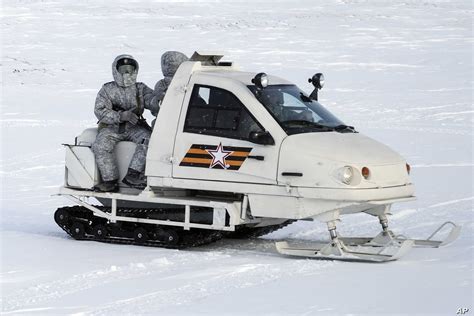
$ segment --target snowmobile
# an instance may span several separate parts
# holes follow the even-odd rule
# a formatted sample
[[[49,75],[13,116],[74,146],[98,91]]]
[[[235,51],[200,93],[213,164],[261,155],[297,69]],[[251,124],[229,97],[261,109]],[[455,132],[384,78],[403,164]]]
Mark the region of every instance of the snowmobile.
[[[410,167],[401,156],[386,146],[363,135],[337,118],[318,102],[318,91],[324,86],[324,77],[320,72],[308,80],[315,87],[310,96],[290,82],[275,76],[240,71],[232,62],[221,62],[223,54],[206,54],[195,52],[193,56],[179,67],[162,102],[148,146],[146,169],[147,187],[142,190],[122,185],[117,192],[98,192],[93,189],[101,180],[91,148],[97,134],[97,128],[88,128],[78,136],[73,144],[66,144],[65,181],[58,194],[73,201],[77,205],[59,208],[54,215],[56,223],[74,239],[175,248],[182,248],[206,244],[222,238],[246,238],[262,236],[298,220],[316,220],[327,224],[330,238],[328,243],[308,245],[291,245],[285,241],[276,242],[276,250],[283,255],[355,261],[380,262],[398,259],[414,246],[437,247],[451,243],[459,236],[461,228],[448,221],[425,240],[413,240],[393,233],[387,225],[392,203],[414,201],[414,186],[409,179]],[[383,229],[378,236],[365,238],[346,238],[338,235],[336,225],[342,215],[362,212],[377,217]],[[129,142],[121,142],[114,148],[121,178],[125,175],[136,144]],[[434,240],[439,232],[448,230],[447,226],[451,227],[443,240]]]

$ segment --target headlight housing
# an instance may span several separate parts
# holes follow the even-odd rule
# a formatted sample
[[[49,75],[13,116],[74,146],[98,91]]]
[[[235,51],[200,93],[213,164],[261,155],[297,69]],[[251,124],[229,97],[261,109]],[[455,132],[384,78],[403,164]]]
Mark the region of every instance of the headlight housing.
[[[342,168],[341,177],[341,181],[346,184],[350,184],[351,183],[353,178],[354,178],[354,170],[353,168],[349,166],[346,166]]]
[[[261,90],[267,87],[269,82],[268,77],[265,73],[259,73],[250,81],[255,84],[256,87],[260,90]]]
[[[325,81],[324,75],[321,73],[316,73],[312,78],[308,79],[308,82],[313,84],[313,86],[317,89],[322,89],[324,85]]]
[[[333,178],[339,183],[345,185],[352,186],[356,186],[360,184],[363,178],[361,171],[357,168],[353,166],[347,165],[336,168],[332,174]]]

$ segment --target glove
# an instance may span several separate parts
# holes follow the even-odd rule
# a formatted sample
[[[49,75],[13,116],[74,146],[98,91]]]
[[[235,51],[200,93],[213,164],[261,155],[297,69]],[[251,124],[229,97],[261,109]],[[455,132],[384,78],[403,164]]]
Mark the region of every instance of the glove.
[[[132,125],[136,125],[138,121],[138,116],[134,113],[131,111],[125,111],[120,113],[120,121],[123,122],[128,122],[132,124]]]

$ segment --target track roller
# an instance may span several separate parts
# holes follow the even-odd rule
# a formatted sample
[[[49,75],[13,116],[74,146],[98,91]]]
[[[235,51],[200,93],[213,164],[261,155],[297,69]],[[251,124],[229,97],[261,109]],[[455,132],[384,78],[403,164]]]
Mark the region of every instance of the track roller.
[[[85,233],[85,229],[83,224],[79,222],[74,222],[71,226],[70,230],[71,232],[71,236],[76,239],[80,239],[84,237]]]
[[[179,235],[175,230],[169,229],[158,228],[155,233],[155,238],[160,241],[163,242],[168,245],[174,245],[178,244],[179,240]]]
[[[69,216],[68,212],[64,209],[59,208],[55,213],[54,216],[55,221],[60,225],[64,225],[67,224],[69,217]]]
[[[136,242],[141,243],[148,241],[148,234],[147,230],[141,227],[139,227],[134,230],[133,235]]]
[[[105,238],[108,234],[108,230],[106,226],[102,224],[98,224],[94,226],[92,232],[95,237],[100,240]]]

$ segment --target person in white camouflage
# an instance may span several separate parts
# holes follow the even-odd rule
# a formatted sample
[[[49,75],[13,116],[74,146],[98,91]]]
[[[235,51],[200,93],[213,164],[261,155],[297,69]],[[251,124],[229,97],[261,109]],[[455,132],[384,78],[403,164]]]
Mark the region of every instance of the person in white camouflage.
[[[121,55],[116,57],[112,65],[112,69],[114,81],[104,84],[98,94],[96,99],[94,112],[99,121],[99,131],[96,139],[92,146],[96,161],[103,181],[96,186],[96,190],[106,192],[117,191],[118,187],[119,173],[114,152],[115,145],[121,141],[131,141],[137,144],[136,149],[129,166],[128,172],[122,181],[127,185],[141,189],[146,186],[146,180],[143,174],[145,168],[147,147],[151,133],[151,129],[142,116],[144,109],[149,109],[155,117],[159,110],[159,100],[155,95],[152,89],[143,83],[136,81],[139,68],[138,62],[130,55]]]
[[[155,86],[154,91],[157,98],[162,101],[165,95],[174,75],[182,63],[190,59],[184,54],[180,52],[174,51],[167,51],[162,55],[161,60],[161,67],[164,78],[158,81]]]

